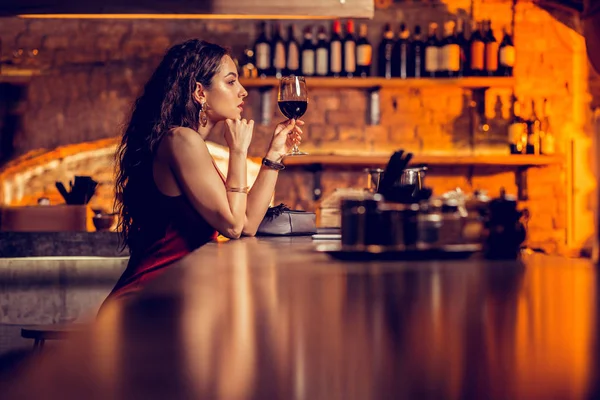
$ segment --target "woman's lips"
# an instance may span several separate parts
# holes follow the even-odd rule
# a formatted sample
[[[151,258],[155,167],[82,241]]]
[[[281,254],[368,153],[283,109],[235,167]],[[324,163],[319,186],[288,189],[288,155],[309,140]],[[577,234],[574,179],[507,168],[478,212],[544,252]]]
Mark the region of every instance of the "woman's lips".
[[[242,103],[238,105],[238,108],[242,111],[243,111],[243,107],[244,103],[242,101]]]

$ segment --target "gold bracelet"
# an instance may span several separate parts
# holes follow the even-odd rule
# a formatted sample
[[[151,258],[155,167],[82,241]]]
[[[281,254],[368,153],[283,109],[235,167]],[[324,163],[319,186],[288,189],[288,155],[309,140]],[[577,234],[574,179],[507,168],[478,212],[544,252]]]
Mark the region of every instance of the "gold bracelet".
[[[226,187],[226,190],[229,192],[243,193],[247,194],[249,190],[249,187],[247,186],[245,187],[238,188],[236,187]]]

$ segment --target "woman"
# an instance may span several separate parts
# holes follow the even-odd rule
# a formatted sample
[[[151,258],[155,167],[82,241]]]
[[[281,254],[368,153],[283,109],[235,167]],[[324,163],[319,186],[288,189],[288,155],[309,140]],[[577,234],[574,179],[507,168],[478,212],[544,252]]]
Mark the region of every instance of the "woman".
[[[246,91],[239,81],[235,64],[225,48],[199,40],[190,40],[170,49],[146,85],[140,98],[136,101],[130,122],[125,131],[118,152],[118,171],[116,183],[116,206],[120,215],[119,228],[125,246],[129,248],[131,256],[127,267],[110,295],[110,299],[135,291],[145,281],[156,275],[161,269],[215,238],[218,233],[235,240],[242,235],[254,235],[268,208],[275,186],[282,159],[294,143],[300,141],[302,121],[291,120],[277,126],[261,169],[251,190],[247,187],[246,158],[252,137],[254,122],[241,119]],[[204,140],[219,121],[224,121],[223,132],[229,151],[229,165],[227,177],[220,174]]]

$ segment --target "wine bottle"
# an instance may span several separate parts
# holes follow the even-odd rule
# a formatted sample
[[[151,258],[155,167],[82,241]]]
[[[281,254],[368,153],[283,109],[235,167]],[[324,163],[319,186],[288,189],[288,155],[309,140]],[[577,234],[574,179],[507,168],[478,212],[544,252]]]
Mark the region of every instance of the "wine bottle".
[[[552,155],[556,153],[555,144],[555,139],[554,134],[551,127],[550,120],[550,107],[547,99],[545,98],[543,102],[542,117],[540,127],[540,153],[546,155]]]
[[[504,33],[502,41],[499,47],[499,75],[504,76],[512,76],[515,62],[515,50],[512,38],[509,34],[506,28],[503,28]]]
[[[469,51],[469,44],[465,36],[464,27],[464,21],[462,18],[458,18],[456,28],[455,40],[459,47],[460,54],[459,61],[459,69],[457,74],[460,78],[468,75],[468,69],[469,57],[468,59]]]
[[[486,21],[486,34],[484,38],[485,50],[485,74],[489,76],[494,76],[498,74],[498,56],[499,50],[498,43],[494,35],[493,30],[491,24],[491,20]]]
[[[285,74],[286,62],[285,42],[284,41],[281,34],[281,26],[279,23],[275,23],[273,31],[272,46],[271,44],[272,52],[272,65],[273,75],[277,78],[281,78]]]
[[[301,70],[300,57],[300,48],[299,44],[296,39],[296,29],[294,23],[288,27],[288,39],[286,45],[286,51],[287,57],[286,70],[288,75],[299,75]]]
[[[258,76],[263,78],[269,76],[271,73],[271,45],[268,39],[266,31],[266,23],[262,22],[260,25],[259,35],[256,40],[254,46],[254,53],[256,61],[256,65],[258,72]]]
[[[438,26],[436,22],[429,23],[429,34],[427,42],[425,44],[425,66],[426,76],[432,78],[436,77],[438,73],[439,69],[439,41],[437,37],[437,30]]]
[[[361,23],[359,29],[359,38],[357,42],[357,69],[356,74],[361,77],[366,77],[370,76],[371,72],[372,58],[372,46],[367,38],[367,24]]]
[[[513,96],[512,100],[511,119],[508,126],[508,135],[511,154],[526,154],[527,138],[527,127],[525,121],[521,116],[521,108],[517,98]]]
[[[304,31],[304,39],[301,50],[301,69],[302,75],[307,76],[311,76],[315,75],[315,46],[313,42],[313,35],[311,27],[306,27]]]
[[[475,76],[479,76],[483,75],[484,70],[485,52],[485,46],[481,32],[481,23],[476,23],[473,21],[473,29],[470,40],[470,75]]]
[[[399,77],[405,79],[409,77],[409,68],[410,46],[410,33],[403,22],[400,26],[399,35],[394,47],[393,63],[393,76]]]
[[[453,21],[449,21],[444,24],[445,36],[443,43],[440,69],[443,76],[444,76],[453,78],[459,76],[461,51],[459,44],[457,43],[456,30],[456,23]]]
[[[320,26],[318,32],[317,38],[318,40],[316,48],[316,76],[327,76],[329,69],[329,44],[327,41],[327,37],[325,29],[323,26]]]
[[[392,77],[392,59],[394,44],[393,36],[394,36],[393,32],[389,23],[384,26],[383,38],[379,46],[378,68],[380,77],[388,78],[388,79]]]
[[[410,76],[416,78],[420,78],[424,76],[424,68],[425,64],[424,59],[424,48],[425,44],[422,40],[421,33],[421,28],[418,24],[414,29],[414,35],[412,41],[410,56],[410,63],[409,70]]]
[[[356,75],[356,40],[354,36],[354,20],[348,20],[346,24],[346,35],[344,39],[343,45],[343,49],[344,61],[343,69],[345,76],[350,78]]]
[[[531,112],[530,117],[527,121],[527,143],[526,154],[540,154],[539,150],[540,146],[540,132],[541,122],[537,116],[535,108],[535,102],[533,99],[531,102]]]
[[[329,74],[334,77],[341,77],[343,70],[343,47],[341,35],[341,24],[339,20],[335,20],[333,23],[332,33],[329,45],[329,55],[330,59],[329,68]]]

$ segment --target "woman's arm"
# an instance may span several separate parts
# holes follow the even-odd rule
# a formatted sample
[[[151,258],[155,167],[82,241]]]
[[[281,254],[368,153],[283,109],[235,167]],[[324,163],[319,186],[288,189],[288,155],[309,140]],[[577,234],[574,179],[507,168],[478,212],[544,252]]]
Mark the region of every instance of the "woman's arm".
[[[169,163],[182,190],[194,207],[206,221],[223,235],[230,238],[240,238],[245,224],[248,194],[234,190],[247,187],[246,159],[247,149],[246,141],[230,146],[229,166],[226,186],[223,182],[213,164],[212,158],[204,141],[197,132],[188,128],[176,128],[165,137],[169,152]],[[252,125],[248,131],[241,133],[249,136],[247,143],[251,138]]]
[[[265,215],[275,189],[279,171],[262,165],[256,180],[249,193],[247,202],[246,219],[243,230],[243,234],[247,236],[254,236]],[[301,129],[295,124],[304,125],[304,121],[298,121],[290,120],[278,125],[276,129],[268,152],[265,158],[280,164],[284,156],[289,150],[295,142],[300,142]],[[296,131],[292,136],[288,134],[294,130]]]

